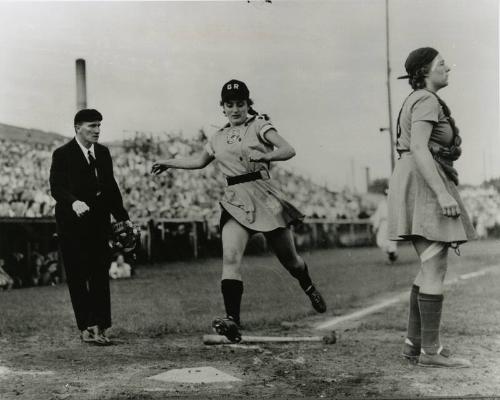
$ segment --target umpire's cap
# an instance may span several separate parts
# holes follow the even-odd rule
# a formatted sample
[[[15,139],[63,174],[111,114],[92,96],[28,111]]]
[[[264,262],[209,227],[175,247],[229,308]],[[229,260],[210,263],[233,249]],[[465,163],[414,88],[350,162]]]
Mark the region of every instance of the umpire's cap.
[[[103,117],[101,113],[98,111],[94,109],[83,109],[78,111],[75,115],[74,120],[74,125],[78,125],[84,122],[102,121]]]
[[[249,90],[245,83],[238,80],[233,79],[228,82],[224,84],[221,93],[221,98],[222,102],[233,100],[248,100],[250,95]]]

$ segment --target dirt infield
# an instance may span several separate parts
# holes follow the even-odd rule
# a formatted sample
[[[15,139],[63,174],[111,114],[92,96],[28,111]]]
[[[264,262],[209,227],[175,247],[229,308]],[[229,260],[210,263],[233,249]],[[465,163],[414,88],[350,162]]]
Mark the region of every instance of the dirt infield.
[[[82,345],[69,326],[60,330],[38,329],[23,321],[29,334],[0,334],[0,399],[157,399],[174,398],[213,399],[236,398],[397,398],[455,396],[487,396],[500,395],[500,295],[500,268],[466,280],[459,280],[447,287],[443,320],[443,341],[456,353],[473,361],[473,367],[459,370],[440,370],[420,368],[405,361],[399,355],[406,323],[406,303],[398,303],[362,319],[336,328],[337,344],[326,345],[321,343],[264,344],[248,346],[204,346],[201,341],[201,334],[162,334],[155,337],[115,330],[117,345],[105,348]],[[177,384],[154,381],[147,377],[172,369],[212,366],[242,380],[238,382],[211,384]],[[253,335],[318,335],[311,327],[325,317],[311,316],[304,319],[244,332]],[[477,252],[459,261],[471,265],[461,273],[477,271],[485,248],[495,243],[477,244]],[[378,295],[356,301],[356,308],[370,305],[377,301]],[[337,311],[341,314],[352,312],[353,307]]]

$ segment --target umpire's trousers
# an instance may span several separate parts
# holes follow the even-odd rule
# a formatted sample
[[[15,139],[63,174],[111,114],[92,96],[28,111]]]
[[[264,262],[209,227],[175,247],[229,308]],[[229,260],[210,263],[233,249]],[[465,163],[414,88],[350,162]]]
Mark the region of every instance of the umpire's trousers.
[[[109,278],[110,254],[106,235],[102,232],[95,231],[93,235],[77,233],[73,235],[65,234],[60,234],[60,243],[68,288],[78,328],[82,330],[95,325],[103,329],[111,327],[111,312]]]

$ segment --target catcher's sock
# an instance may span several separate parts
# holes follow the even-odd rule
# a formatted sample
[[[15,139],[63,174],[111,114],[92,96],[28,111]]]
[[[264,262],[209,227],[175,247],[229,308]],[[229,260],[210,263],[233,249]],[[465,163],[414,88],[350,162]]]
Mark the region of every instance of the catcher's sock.
[[[427,294],[420,292],[418,295],[418,302],[421,319],[421,345],[422,351],[426,354],[436,354],[439,350],[440,347],[439,332],[443,300],[443,295],[437,295]]]
[[[297,279],[303,291],[307,294],[309,294],[308,291],[310,291],[314,289],[311,279],[309,275],[307,264],[304,263],[304,266],[301,268],[296,268],[289,270],[290,274]]]
[[[419,286],[413,284],[410,294],[409,315],[408,322],[407,335],[407,339],[411,342],[412,346],[416,347],[420,347],[421,343],[421,320],[418,299],[419,290]]]
[[[239,280],[227,279],[221,280],[221,291],[223,296],[226,313],[229,318],[229,316],[240,326],[240,310],[241,302],[243,291],[243,282]]]

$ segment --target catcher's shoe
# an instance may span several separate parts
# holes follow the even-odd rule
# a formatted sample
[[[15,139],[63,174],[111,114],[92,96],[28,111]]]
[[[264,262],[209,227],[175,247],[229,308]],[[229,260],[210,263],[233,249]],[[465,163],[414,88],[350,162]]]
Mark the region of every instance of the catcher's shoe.
[[[402,353],[401,353],[403,357],[410,361],[417,362],[421,353],[421,347],[413,344],[407,337],[403,345]],[[447,358],[451,356],[451,350],[445,347],[441,347],[439,353],[442,356]]]
[[[327,310],[326,304],[322,296],[318,290],[313,286],[312,286],[308,289],[307,289],[305,293],[307,294],[309,298],[314,309],[319,313],[323,313]]]
[[[217,334],[224,336],[230,341],[234,343],[237,343],[241,341],[241,335],[238,324],[229,316],[226,318],[215,318],[212,323],[212,327]]]
[[[419,357],[417,365],[422,367],[443,368],[466,368],[472,366],[471,362],[467,360],[454,357],[446,357],[439,353],[443,352],[438,351],[438,353],[434,354],[426,354],[422,352]]]
[[[416,346],[412,343],[410,339],[406,338],[403,345],[403,349],[400,354],[405,358],[410,361],[418,361],[418,357],[420,356],[420,346]],[[439,353],[444,357],[451,357],[451,350],[445,347],[441,347]]]

